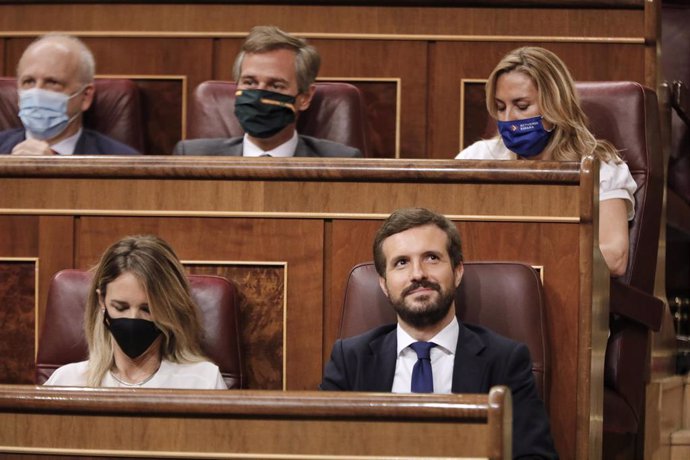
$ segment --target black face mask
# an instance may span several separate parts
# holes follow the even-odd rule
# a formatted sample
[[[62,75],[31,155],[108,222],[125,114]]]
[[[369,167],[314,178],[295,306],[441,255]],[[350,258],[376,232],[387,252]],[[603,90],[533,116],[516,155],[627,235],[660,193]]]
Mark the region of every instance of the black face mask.
[[[273,136],[295,120],[295,105],[296,97],[270,91],[254,89],[236,90],[235,114],[244,130],[250,135],[257,138],[267,138]]]
[[[141,319],[119,318],[115,319],[110,317],[106,308],[104,311],[104,324],[108,328],[123,352],[133,359],[135,359],[140,356],[148,349],[161,333],[160,329],[151,321]]]

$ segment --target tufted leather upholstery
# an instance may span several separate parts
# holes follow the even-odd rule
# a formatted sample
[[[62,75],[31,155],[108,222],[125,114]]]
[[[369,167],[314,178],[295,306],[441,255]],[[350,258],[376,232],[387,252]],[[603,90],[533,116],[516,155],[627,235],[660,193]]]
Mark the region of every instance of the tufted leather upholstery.
[[[95,79],[95,96],[92,106],[84,115],[84,127],[94,130],[126,144],[141,152],[144,150],[143,120],[139,90],[136,84],[128,79]],[[18,102],[16,78],[0,78],[0,131],[13,128],[21,127],[22,123],[18,116]]]
[[[533,373],[541,396],[547,404],[549,400],[550,378],[549,349],[546,330],[544,298],[539,274],[530,266],[512,262],[466,262],[464,266],[464,275],[455,297],[457,318],[463,322],[484,326],[502,335],[527,344],[533,361]],[[396,322],[396,315],[388,299],[380,288],[377,274],[373,262],[357,264],[351,271],[347,283],[340,330],[340,338],[354,336],[381,325]]]
[[[57,368],[65,364],[86,360],[88,356],[88,350],[83,331],[84,310],[92,275],[89,271],[67,269],[56,274],[50,285],[44,324],[38,348],[35,380],[37,384],[43,384]],[[237,320],[239,304],[239,295],[236,287],[225,278],[205,275],[189,275],[189,279],[192,297],[200,310],[201,322],[204,333],[202,344],[203,349],[209,358],[218,365],[228,388],[242,388],[243,380],[239,333]]]
[[[329,140],[357,148],[367,157],[367,150],[364,131],[363,105],[360,92],[355,86],[345,83],[318,82],[316,86],[316,91],[309,108],[299,114],[296,130],[301,134]],[[234,113],[236,83],[226,81],[207,81],[199,85],[195,90],[191,103],[190,115],[187,139],[205,138],[232,137],[242,136],[244,133]]]

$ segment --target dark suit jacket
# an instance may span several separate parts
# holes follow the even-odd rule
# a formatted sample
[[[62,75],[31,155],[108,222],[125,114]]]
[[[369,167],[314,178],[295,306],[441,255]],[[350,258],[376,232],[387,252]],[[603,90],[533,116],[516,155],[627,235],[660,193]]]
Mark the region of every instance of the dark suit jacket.
[[[453,374],[452,393],[488,393],[493,385],[506,385],[511,389],[513,405],[513,458],[558,458],[551,438],[548,419],[544,405],[537,392],[532,373],[532,364],[527,347],[481,327],[460,324]],[[325,390],[391,392],[396,364],[397,347],[396,324],[379,327],[358,336],[336,341],[333,348],[330,361],[326,366],[320,389]]]
[[[242,156],[243,152],[243,136],[231,138],[218,138],[186,140],[178,142],[174,149],[173,154],[178,155],[202,155],[225,156]],[[342,144],[327,140],[314,138],[309,136],[299,135],[298,142],[295,153],[295,157],[346,157],[351,158],[362,157],[362,153],[357,149]]]
[[[99,133],[95,131],[87,129],[83,129],[75,147],[74,154],[77,155],[139,155],[139,153],[131,147]],[[26,139],[24,128],[16,128],[0,132],[0,154],[10,154],[13,148],[18,144]]]

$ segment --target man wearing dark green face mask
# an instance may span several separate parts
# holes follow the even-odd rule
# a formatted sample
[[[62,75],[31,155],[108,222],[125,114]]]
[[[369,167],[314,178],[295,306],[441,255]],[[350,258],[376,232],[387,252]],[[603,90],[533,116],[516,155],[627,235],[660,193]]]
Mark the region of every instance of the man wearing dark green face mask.
[[[233,70],[237,85],[235,114],[245,132],[244,137],[185,140],[178,143],[173,154],[186,155],[256,156],[289,157],[293,156],[342,157],[362,157],[361,152],[357,149],[327,140],[300,135],[296,131],[296,121],[300,112],[306,110],[310,105],[315,89],[314,83],[320,67],[320,58],[316,50],[304,40],[292,36],[273,26],[257,26],[252,29],[236,59]]]

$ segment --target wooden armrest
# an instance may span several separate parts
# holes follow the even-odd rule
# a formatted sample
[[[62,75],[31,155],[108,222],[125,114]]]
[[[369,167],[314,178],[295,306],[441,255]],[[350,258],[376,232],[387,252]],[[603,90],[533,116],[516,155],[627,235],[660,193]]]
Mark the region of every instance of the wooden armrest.
[[[612,279],[610,285],[610,313],[616,314],[620,315],[644,325],[655,332],[660,330],[663,313],[665,305],[663,301],[649,294],[634,287],[622,284],[616,280]]]

